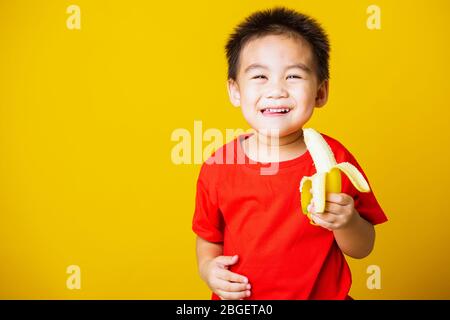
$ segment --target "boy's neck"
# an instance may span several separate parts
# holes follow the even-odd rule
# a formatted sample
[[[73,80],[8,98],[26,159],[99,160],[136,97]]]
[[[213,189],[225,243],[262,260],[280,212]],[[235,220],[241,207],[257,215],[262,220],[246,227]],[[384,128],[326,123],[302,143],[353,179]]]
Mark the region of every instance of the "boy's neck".
[[[298,157],[306,151],[306,146],[304,143],[302,130],[299,130],[284,137],[272,137],[256,132],[248,139],[244,140],[244,145],[243,143],[244,150],[249,158],[261,162],[276,162],[290,160]]]
[[[265,146],[273,148],[277,148],[277,147],[285,149],[294,144],[298,144],[298,142],[303,141],[303,132],[304,131],[300,130],[286,136],[280,137],[272,137],[256,132],[255,137],[257,143],[261,146]]]

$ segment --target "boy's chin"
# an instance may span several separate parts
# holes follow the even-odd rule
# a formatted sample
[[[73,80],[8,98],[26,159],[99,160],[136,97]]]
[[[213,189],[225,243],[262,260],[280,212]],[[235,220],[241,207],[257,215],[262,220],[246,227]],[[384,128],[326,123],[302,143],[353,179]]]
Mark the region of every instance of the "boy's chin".
[[[301,126],[297,129],[290,128],[270,127],[266,127],[264,128],[260,128],[256,129],[260,135],[267,136],[265,137],[277,139],[285,137],[290,135],[301,130]]]

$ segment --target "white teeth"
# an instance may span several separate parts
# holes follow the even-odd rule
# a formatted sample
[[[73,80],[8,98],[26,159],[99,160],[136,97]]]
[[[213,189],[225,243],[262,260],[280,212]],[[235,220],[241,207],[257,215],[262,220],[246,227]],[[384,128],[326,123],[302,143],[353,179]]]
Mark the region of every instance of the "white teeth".
[[[267,110],[265,111],[272,112],[280,113],[282,112],[286,113],[290,111],[291,110],[287,108],[283,109],[273,109],[269,108],[264,110]]]

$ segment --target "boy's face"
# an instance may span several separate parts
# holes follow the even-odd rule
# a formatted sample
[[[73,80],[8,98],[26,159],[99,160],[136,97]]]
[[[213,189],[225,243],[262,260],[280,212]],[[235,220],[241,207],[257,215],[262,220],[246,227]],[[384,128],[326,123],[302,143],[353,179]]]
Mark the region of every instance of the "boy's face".
[[[321,107],[326,103],[328,92],[328,80],[320,85],[316,74],[313,55],[309,43],[302,39],[285,35],[268,35],[249,41],[241,51],[239,67],[236,81],[228,80],[228,89],[232,105],[241,106],[244,117],[251,127],[260,133],[266,130],[277,130],[280,137],[299,131],[312,115],[314,107]],[[279,108],[287,109],[288,113],[276,112],[271,112],[268,108],[274,109]],[[265,133],[270,135],[270,131]]]

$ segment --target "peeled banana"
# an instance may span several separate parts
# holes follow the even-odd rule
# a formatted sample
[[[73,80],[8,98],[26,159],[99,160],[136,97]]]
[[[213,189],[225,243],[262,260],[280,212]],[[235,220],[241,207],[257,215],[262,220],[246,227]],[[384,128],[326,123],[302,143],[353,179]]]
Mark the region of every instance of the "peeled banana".
[[[304,176],[301,180],[300,185],[302,212],[307,215],[312,224],[316,224],[312,220],[307,208],[310,203],[313,203],[315,213],[323,213],[325,209],[326,197],[326,193],[341,193],[341,171],[346,175],[359,192],[370,192],[370,187],[364,177],[355,166],[348,162],[344,162],[337,164],[333,153],[330,147],[321,134],[311,128],[304,128],[303,132],[305,144],[312,157],[316,170],[315,174],[311,176]]]

